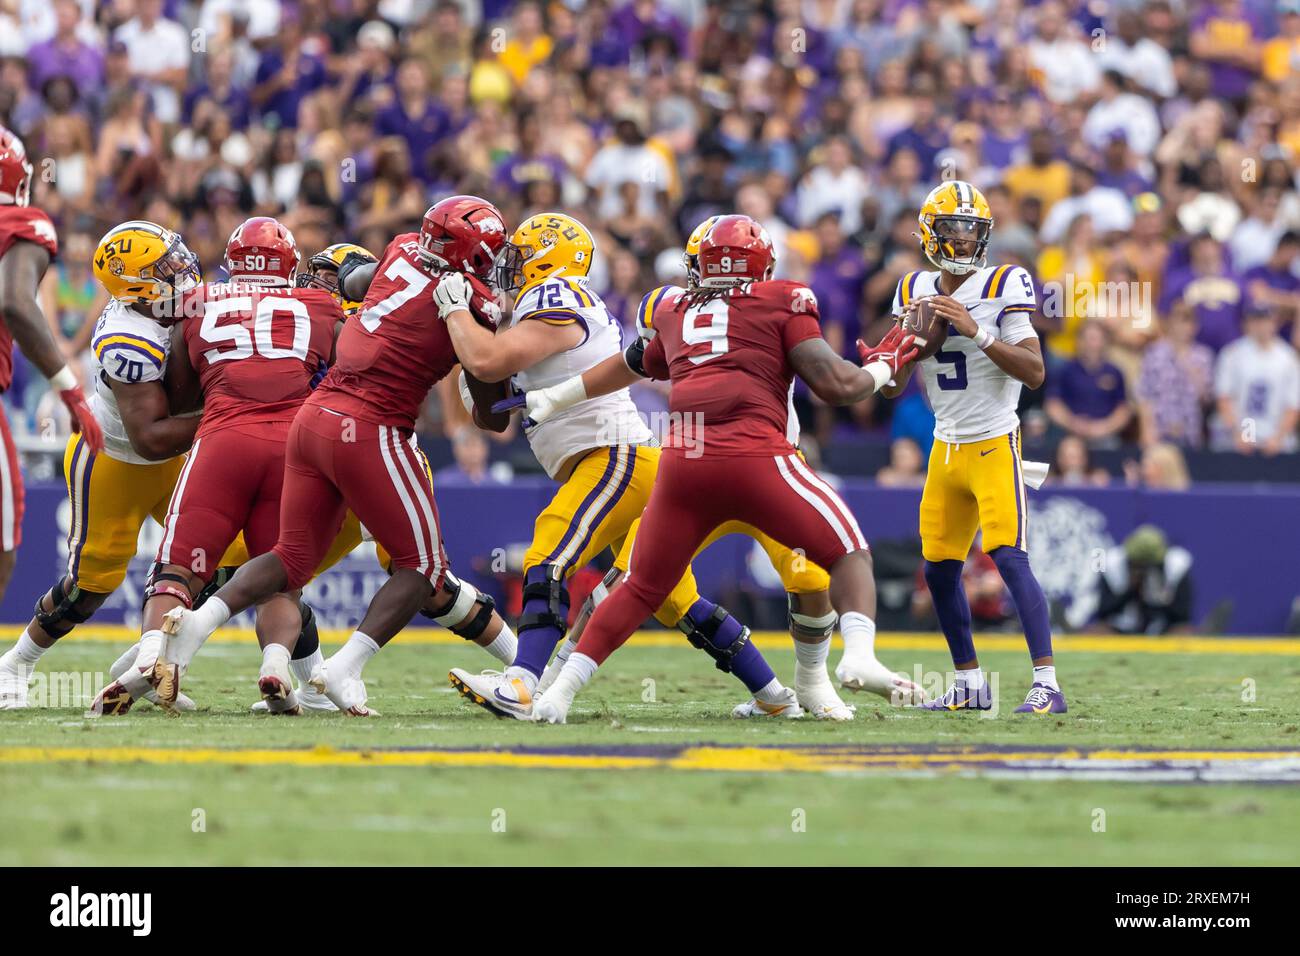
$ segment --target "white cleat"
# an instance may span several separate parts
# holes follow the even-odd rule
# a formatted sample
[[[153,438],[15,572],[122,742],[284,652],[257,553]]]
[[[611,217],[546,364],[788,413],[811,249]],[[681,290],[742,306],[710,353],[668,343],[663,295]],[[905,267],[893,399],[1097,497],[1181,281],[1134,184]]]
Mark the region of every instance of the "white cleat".
[[[34,669],[19,661],[8,662],[0,659],[0,710],[26,709],[29,705],[28,700],[28,689]]]
[[[744,719],[755,717],[781,717],[795,719],[804,717],[804,710],[800,705],[794,690],[788,687],[783,687],[778,702],[771,704],[763,702],[756,698],[736,706],[732,712],[733,718]]]
[[[366,689],[363,681],[358,677],[347,674],[337,675],[331,672],[330,664],[328,660],[312,675],[309,684],[313,690],[329,699],[337,709],[348,716],[359,717],[379,716],[378,712],[368,708],[366,704]]]
[[[140,639],[134,647],[135,653],[123,655],[110,669],[111,682],[97,693],[90,707],[90,713],[97,716],[124,716],[138,699],[147,699],[173,716],[180,712],[178,687],[174,688],[170,702],[164,702],[157,693],[152,681],[163,650],[164,639],[156,633]]]
[[[554,724],[567,724],[567,715],[570,702],[566,702],[560,699],[558,694],[547,693],[538,699],[532,708],[532,721]]]
[[[886,699],[894,706],[905,706],[924,702],[924,694],[921,687],[902,674],[893,672],[873,656],[863,654],[853,655],[845,654],[835,669],[835,674],[842,687],[850,690],[870,692]]]
[[[302,711],[321,712],[337,712],[338,708],[330,699],[317,691],[308,683],[297,686],[295,693],[297,702]],[[263,713],[268,712],[269,708],[265,700],[259,700],[251,705],[250,711],[254,713]]]
[[[258,687],[269,713],[295,716],[301,714],[301,707],[293,686],[292,678],[285,659],[278,661],[264,660],[259,674]]]
[[[499,717],[526,720],[533,720],[534,695],[523,680],[497,671],[485,671],[475,675],[461,668],[454,668],[449,673],[449,681],[464,698]]]
[[[844,703],[835,690],[828,678],[820,682],[803,685],[796,682],[794,690],[799,704],[807,713],[818,719],[841,721],[852,721],[855,716],[855,708]]]

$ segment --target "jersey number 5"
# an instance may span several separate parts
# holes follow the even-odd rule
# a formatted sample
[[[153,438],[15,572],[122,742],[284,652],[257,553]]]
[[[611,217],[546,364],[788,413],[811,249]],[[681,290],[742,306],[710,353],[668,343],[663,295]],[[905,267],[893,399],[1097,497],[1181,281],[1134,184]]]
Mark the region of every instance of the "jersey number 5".
[[[311,331],[309,315],[305,304],[297,299],[279,296],[264,296],[258,299],[253,323],[254,329],[252,336],[242,322],[224,326],[218,325],[221,319],[229,314],[247,315],[253,308],[253,298],[245,296],[211,301],[206,304],[200,335],[204,341],[213,345],[231,343],[235,347],[225,350],[214,348],[205,352],[204,356],[208,363],[248,358],[256,353],[267,359],[292,358],[306,360]],[[287,348],[273,346],[272,340],[272,319],[277,312],[292,314],[294,326],[292,345]]]
[[[729,317],[729,306],[725,301],[714,299],[689,308],[683,318],[682,333],[683,343],[689,346],[709,345],[709,351],[704,354],[691,354],[687,357],[694,364],[698,365],[727,352],[729,347],[727,332]]]
[[[965,353],[956,350],[950,351],[939,350],[934,356],[937,361],[944,364],[951,364],[953,368],[950,375],[946,370],[939,373],[936,378],[936,382],[941,390],[962,390],[966,389],[968,382]]]

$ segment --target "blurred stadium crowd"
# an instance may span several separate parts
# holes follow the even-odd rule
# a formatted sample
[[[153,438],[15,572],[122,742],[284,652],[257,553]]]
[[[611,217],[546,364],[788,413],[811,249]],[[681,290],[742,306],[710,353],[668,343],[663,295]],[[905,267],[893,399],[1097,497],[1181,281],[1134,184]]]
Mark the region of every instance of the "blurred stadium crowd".
[[[704,216],[738,210],[764,221],[777,244],[780,275],[809,282],[819,299],[826,335],[848,357],[856,338],[879,336],[898,278],[924,264],[913,236],[917,205],[940,177],[969,179],[987,192],[996,220],[989,261],[1024,263],[1041,283],[1039,327],[1049,354],[1048,386],[1025,397],[1026,444],[1055,452],[1055,480],[1085,484],[1115,479],[1095,462],[1117,448],[1130,450],[1129,481],[1165,488],[1187,484],[1186,453],[1230,452],[1245,479],[1259,458],[1295,452],[1300,411],[1300,191],[1300,0],[551,0],[0,0],[0,121],[23,136],[37,169],[35,200],[58,224],[63,252],[42,294],[68,355],[84,355],[101,301],[88,264],[95,240],[115,222],[141,216],[179,229],[215,278],[227,235],[249,214],[280,215],[306,254],[338,240],[357,241],[378,253],[394,234],[414,227],[431,200],[462,191],[491,197],[511,220],[553,206],[580,217],[598,236],[593,285],[625,321],[649,287],[682,278],[682,239]],[[880,481],[919,484],[932,421],[918,393],[835,412],[799,396],[810,452],[867,440],[883,450]],[[30,371],[7,397],[31,433],[54,411]],[[472,480],[494,480],[483,438],[458,435],[453,468]],[[430,399],[421,430],[451,440],[461,425],[455,398],[441,391]],[[638,398],[650,410],[663,404],[650,386]]]

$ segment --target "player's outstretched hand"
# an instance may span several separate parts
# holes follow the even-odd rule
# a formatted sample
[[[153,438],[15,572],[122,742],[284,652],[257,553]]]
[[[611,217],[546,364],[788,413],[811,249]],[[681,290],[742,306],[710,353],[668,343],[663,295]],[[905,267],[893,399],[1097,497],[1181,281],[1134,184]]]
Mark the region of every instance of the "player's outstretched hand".
[[[465,276],[459,273],[449,272],[441,275],[433,293],[433,300],[439,311],[440,318],[446,320],[454,311],[468,311],[473,289]]]
[[[892,374],[896,374],[905,366],[916,359],[919,353],[915,343],[915,336],[911,334],[904,334],[902,327],[898,325],[892,325],[889,331],[876,347],[868,347],[860,338],[856,343],[863,367],[872,362],[883,362],[888,365]]]
[[[492,407],[493,412],[508,412],[520,408],[526,409],[526,418],[533,424],[540,424],[558,413],[587,398],[585,387],[581,376],[576,376],[553,386],[519,393],[495,403]]]
[[[103,450],[103,434],[100,426],[87,402],[81,386],[75,386],[59,391],[60,397],[70,413],[72,432],[81,432],[91,453],[98,454]]]

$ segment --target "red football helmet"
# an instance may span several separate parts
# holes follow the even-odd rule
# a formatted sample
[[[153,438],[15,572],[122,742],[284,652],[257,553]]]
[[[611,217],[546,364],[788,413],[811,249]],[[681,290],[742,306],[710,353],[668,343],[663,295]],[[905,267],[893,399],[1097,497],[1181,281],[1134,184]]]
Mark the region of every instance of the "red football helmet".
[[[486,281],[490,280],[495,260],[507,241],[503,215],[493,204],[476,196],[452,196],[431,206],[424,216],[419,236],[418,256],[431,271],[453,270],[468,273]]]
[[[0,124],[0,205],[27,206],[30,199],[30,186],[33,173],[33,168],[26,156],[24,144],[18,136]]]
[[[226,266],[232,280],[271,286],[292,286],[300,257],[292,233],[278,221],[269,217],[255,217],[247,220],[237,227],[231,235],[226,248]]]
[[[740,215],[727,215],[719,218],[701,239],[698,257],[699,285],[704,288],[726,288],[769,279],[775,266],[775,252],[771,239],[762,225],[748,216]]]

